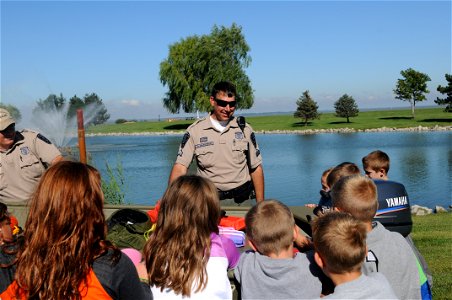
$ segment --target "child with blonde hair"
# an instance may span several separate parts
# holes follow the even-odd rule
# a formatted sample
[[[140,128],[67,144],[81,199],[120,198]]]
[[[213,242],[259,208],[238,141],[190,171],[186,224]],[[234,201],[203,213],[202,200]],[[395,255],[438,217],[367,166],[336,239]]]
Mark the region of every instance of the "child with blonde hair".
[[[323,270],[326,275],[331,278],[335,285],[334,293],[323,298],[332,299],[397,299],[390,285],[385,277],[380,273],[372,273],[368,276],[361,273],[361,268],[367,253],[366,240],[366,229],[365,225],[354,218],[350,214],[339,212],[331,212],[315,219],[312,223],[315,252],[315,261]]]
[[[306,243],[306,238],[300,235],[299,229],[295,224],[293,215],[287,206],[276,200],[266,200],[252,207],[245,216],[246,232],[249,245],[253,250],[242,254],[234,274],[240,288],[242,299],[302,299],[319,297],[322,291],[322,281],[329,282],[313,260],[313,251],[307,254],[298,252],[294,254],[293,247],[294,242],[298,245]]]
[[[375,183],[369,178],[360,175],[356,175],[342,178],[332,187],[331,195],[334,209],[348,213],[360,221],[365,225],[367,232],[367,236],[366,240],[369,252],[366,258],[363,270],[364,274],[369,274],[373,272],[380,272],[388,279],[397,297],[401,299],[419,299],[422,297],[420,279],[417,264],[417,260],[411,248],[400,233],[388,231],[379,221],[372,221],[375,215],[378,207],[377,190]]]

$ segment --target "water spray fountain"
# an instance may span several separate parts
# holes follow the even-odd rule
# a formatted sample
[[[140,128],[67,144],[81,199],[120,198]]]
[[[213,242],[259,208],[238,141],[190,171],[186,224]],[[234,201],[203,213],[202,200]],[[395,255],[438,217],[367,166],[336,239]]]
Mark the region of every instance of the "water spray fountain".
[[[86,156],[85,133],[84,127],[94,119],[102,107],[95,103],[88,105],[83,109],[78,109],[76,115],[72,117],[68,118],[69,105],[65,103],[60,109],[53,108],[48,110],[37,110],[33,111],[32,122],[36,130],[51,140],[60,150],[64,156],[72,156],[72,150],[70,144],[73,138],[78,134],[78,145],[80,156],[80,161],[86,163],[87,159]]]

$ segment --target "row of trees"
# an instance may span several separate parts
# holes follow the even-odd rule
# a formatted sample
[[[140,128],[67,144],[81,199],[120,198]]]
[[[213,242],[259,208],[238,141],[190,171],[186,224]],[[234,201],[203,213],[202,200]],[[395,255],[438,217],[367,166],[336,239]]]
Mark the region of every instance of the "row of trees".
[[[310,120],[319,119],[321,114],[318,111],[318,104],[314,101],[310,95],[307,89],[303,94],[297,101],[297,109],[295,113],[294,112],[294,117],[301,118],[306,126]],[[352,97],[344,93],[334,104],[336,116],[346,118],[348,123],[350,122],[349,118],[358,116],[359,111],[358,107],[353,97]]]
[[[415,115],[414,109],[417,102],[425,100],[425,93],[428,93],[426,82],[430,80],[428,75],[418,72],[410,68],[401,72],[403,79],[398,79],[395,91],[396,98],[402,100],[411,102],[412,115],[413,119]],[[306,90],[296,103],[298,107],[293,117],[301,118],[306,126],[307,126],[309,120],[312,120],[320,118],[320,114],[318,111],[318,105],[309,94],[309,91]],[[334,104],[336,116],[346,118],[349,124],[349,118],[358,116],[359,110],[355,100],[351,96],[344,94]],[[441,93],[447,95],[447,97],[443,99],[438,97],[435,102],[440,105],[446,105],[445,111],[452,112],[452,75],[446,74],[446,79],[448,82],[448,86],[438,86],[437,90]]]
[[[69,120],[75,117],[77,109],[81,108],[85,110],[88,109],[95,114],[88,120],[85,119],[86,125],[92,124],[96,125],[105,123],[110,117],[106,108],[101,98],[96,93],[86,94],[83,98],[79,98],[76,94],[67,101],[65,97],[60,92],[60,95],[50,94],[47,98],[38,100],[32,112],[34,114],[38,114],[41,112],[59,112],[67,108],[67,119]],[[22,117],[20,110],[13,105],[0,103],[0,108],[4,108],[9,112],[18,123]]]
[[[37,106],[33,109],[33,113],[38,113],[41,111],[45,112],[60,111],[67,108],[67,116],[68,119],[75,117],[77,109],[89,109],[96,112],[93,118],[87,122],[88,125],[92,124],[96,125],[105,123],[110,117],[106,108],[101,98],[95,93],[87,94],[82,98],[80,98],[76,95],[70,98],[68,103],[64,96],[60,92],[60,95],[51,94],[45,99],[39,99],[37,102]],[[69,105],[68,107],[65,105]]]

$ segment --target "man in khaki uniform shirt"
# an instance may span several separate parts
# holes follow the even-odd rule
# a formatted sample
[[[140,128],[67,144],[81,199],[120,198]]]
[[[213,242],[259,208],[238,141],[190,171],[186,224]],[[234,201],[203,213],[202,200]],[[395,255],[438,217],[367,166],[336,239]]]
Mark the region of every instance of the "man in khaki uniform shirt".
[[[264,200],[264,179],[261,154],[252,129],[248,124],[244,124],[243,129],[239,126],[238,120],[233,115],[236,104],[235,98],[236,92],[235,86],[228,82],[219,82],[214,87],[210,99],[213,109],[209,116],[197,121],[188,128],[181,143],[176,161],[169,177],[169,182],[186,173],[194,157],[196,159],[198,174],[213,181],[219,191],[220,200],[222,205],[251,205],[250,197],[254,188],[257,203]]]
[[[41,176],[50,165],[62,159],[61,153],[50,141],[40,134],[26,130],[20,132],[15,130],[15,121],[7,110],[0,108],[0,201],[9,204],[23,204],[27,203]]]

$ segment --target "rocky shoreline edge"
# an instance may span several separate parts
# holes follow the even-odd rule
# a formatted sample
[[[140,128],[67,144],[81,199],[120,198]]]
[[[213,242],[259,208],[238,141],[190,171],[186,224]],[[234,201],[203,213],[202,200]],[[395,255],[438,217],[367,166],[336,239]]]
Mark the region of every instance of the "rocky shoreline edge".
[[[256,133],[261,134],[294,134],[307,135],[311,134],[334,133],[345,133],[368,132],[417,132],[440,131],[452,131],[452,126],[440,126],[436,125],[431,127],[421,126],[405,128],[381,127],[382,128],[366,129],[340,128],[338,129],[317,129],[295,130],[267,130],[255,131]],[[183,130],[181,131],[149,132],[142,132],[124,133],[120,132],[104,133],[87,133],[86,136],[123,136],[154,135],[158,136],[161,135],[181,135],[185,132]]]
[[[446,213],[451,212],[441,206],[435,206],[434,210],[427,207],[416,205],[412,205],[411,208],[411,214],[413,215],[420,216],[427,215],[435,213]],[[449,208],[452,208],[452,205],[450,205]]]

